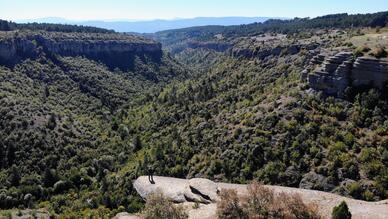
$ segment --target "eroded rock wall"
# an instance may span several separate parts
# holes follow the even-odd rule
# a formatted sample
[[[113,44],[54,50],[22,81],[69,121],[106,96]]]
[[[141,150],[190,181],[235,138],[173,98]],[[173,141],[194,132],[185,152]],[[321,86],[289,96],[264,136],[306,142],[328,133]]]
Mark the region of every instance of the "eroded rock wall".
[[[161,58],[162,54],[161,44],[156,42],[144,40],[145,41],[135,40],[130,37],[121,36],[113,39],[111,34],[103,35],[105,34],[97,34],[94,38],[90,37],[86,38],[81,34],[74,34],[71,36],[64,35],[61,40],[46,34],[31,33],[26,35],[20,36],[9,37],[5,39],[0,39],[0,64],[5,65],[12,65],[16,64],[21,60],[27,58],[35,58],[41,49],[47,54],[66,56],[84,56],[91,59],[103,62],[104,63],[111,67],[130,68],[135,56],[146,56],[152,58],[156,61]]]
[[[388,82],[388,61],[383,59],[378,59],[370,57],[361,57],[355,58],[351,52],[340,52],[332,56],[326,56],[321,54],[314,57],[305,71],[302,72],[302,78],[306,78],[311,88],[322,91],[328,95],[332,95],[343,98],[346,87],[353,87],[368,86],[383,89],[384,85]]]

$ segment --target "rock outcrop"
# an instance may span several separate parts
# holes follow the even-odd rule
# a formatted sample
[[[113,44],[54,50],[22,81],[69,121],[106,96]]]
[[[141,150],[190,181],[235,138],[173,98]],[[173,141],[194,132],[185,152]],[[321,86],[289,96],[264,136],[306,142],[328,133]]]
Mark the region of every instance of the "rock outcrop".
[[[369,57],[360,57],[354,60],[353,54],[350,52],[340,52],[335,55],[327,57],[321,54],[314,57],[307,68],[302,73],[302,78],[307,79],[311,88],[322,91],[326,94],[343,98],[346,87],[351,87],[370,86],[382,89],[388,81],[388,61]]]
[[[381,60],[374,58],[363,57],[359,57],[354,63],[352,72],[351,77],[354,86],[368,85],[371,84],[376,87],[382,89],[386,82],[388,82],[388,60]]]
[[[303,44],[283,45],[279,45],[274,47],[271,45],[260,47],[250,48],[242,48],[238,46],[234,47],[231,51],[231,55],[235,57],[256,58],[263,60],[268,57],[274,57],[282,55],[282,54],[287,55],[293,55],[297,54],[302,50],[312,50],[316,49],[319,45],[319,44],[312,43],[310,44]]]
[[[188,42],[187,43],[187,47],[192,49],[203,48],[210,49],[219,52],[224,52],[230,48],[232,47],[232,45],[228,43],[222,42],[206,42],[194,41],[190,41]]]
[[[206,219],[217,218],[216,211],[218,198],[211,198],[224,189],[232,189],[236,191],[238,195],[246,195],[248,191],[246,185],[222,183],[216,183],[206,179],[180,179],[168,177],[154,177],[155,184],[150,183],[147,176],[141,176],[134,182],[134,186],[140,196],[146,199],[152,192],[161,192],[171,200],[187,209],[190,219],[194,219],[201,218]],[[387,219],[388,211],[388,204],[387,200],[378,202],[369,202],[348,198],[330,193],[313,190],[276,186],[264,186],[274,191],[277,195],[282,193],[299,195],[304,203],[317,205],[320,215],[324,218],[331,218],[332,209],[342,201],[346,201],[352,214],[352,218],[359,219],[367,218],[382,219]],[[310,188],[311,182],[318,183],[321,179],[319,175],[311,172],[309,179],[306,179],[306,186]],[[207,200],[206,196],[210,198],[212,202],[205,201],[194,207],[194,200],[185,196],[194,196],[198,198],[197,200]],[[199,191],[194,193],[191,189],[191,187]],[[125,212],[122,216],[126,216]]]
[[[170,200],[176,203],[193,202],[203,203],[207,204],[218,201],[218,188],[217,184],[209,180],[200,178],[196,178],[189,180],[182,179],[178,179],[174,180],[174,184],[169,183],[161,177],[154,177],[155,184],[149,183],[148,177],[142,176],[137,179],[134,183],[134,187],[138,193],[142,198],[146,200],[149,195],[157,192],[161,192]]]
[[[11,32],[0,38],[0,64],[7,65],[14,65],[26,58],[35,58],[42,51],[48,54],[66,56],[84,56],[88,58],[102,62],[113,68],[115,67],[124,68],[130,68],[133,63],[135,56],[147,56],[156,59],[160,59],[162,54],[161,44],[153,41],[134,36],[122,34],[73,33],[38,32]]]

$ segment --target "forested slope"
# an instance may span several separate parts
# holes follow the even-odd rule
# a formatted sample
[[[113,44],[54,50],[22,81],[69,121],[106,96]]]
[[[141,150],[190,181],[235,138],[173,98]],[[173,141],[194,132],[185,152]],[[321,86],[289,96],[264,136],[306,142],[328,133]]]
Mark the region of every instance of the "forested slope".
[[[39,28],[30,30],[22,28],[7,31],[0,42],[4,51],[15,51],[17,63],[4,62],[0,69],[0,166],[0,208],[45,208],[53,214],[76,218],[111,215],[120,211],[137,212],[143,203],[133,189],[132,181],[146,172],[148,164],[155,165],[155,174],[182,178],[205,177],[218,181],[241,183],[256,179],[265,183],[328,191],[368,201],[386,199],[388,195],[388,107],[386,89],[353,89],[352,94],[340,99],[312,89],[302,77],[302,72],[317,53],[331,51],[354,51],[354,58],[365,50],[352,44],[353,36],[381,36],[388,30],[372,27],[377,18],[386,18],[384,13],[368,15],[359,15],[363,20],[353,30],[348,24],[349,15],[334,15],[316,19],[296,19],[287,22],[279,21],[234,27],[223,27],[216,33],[193,29],[207,37],[172,36],[171,42],[160,41],[171,54],[158,49],[154,53],[143,46],[133,50],[127,43],[151,44],[153,48],[160,48],[160,44],[152,40],[91,29],[81,31],[76,28],[67,33],[53,32]],[[112,45],[124,45],[112,53],[107,53],[105,44]],[[262,29],[273,22],[283,28]],[[333,18],[342,18],[343,23],[332,25]],[[377,50],[386,55],[386,45],[380,45]],[[72,53],[66,52],[76,44],[81,48]],[[120,55],[125,60],[111,59],[109,54]],[[289,33],[282,30],[295,25],[299,26]],[[32,54],[24,52],[30,45],[33,50]],[[127,65],[116,66],[113,60]],[[187,30],[169,32],[179,34]],[[314,26],[318,19],[322,25]],[[10,45],[18,45],[15,50]]]

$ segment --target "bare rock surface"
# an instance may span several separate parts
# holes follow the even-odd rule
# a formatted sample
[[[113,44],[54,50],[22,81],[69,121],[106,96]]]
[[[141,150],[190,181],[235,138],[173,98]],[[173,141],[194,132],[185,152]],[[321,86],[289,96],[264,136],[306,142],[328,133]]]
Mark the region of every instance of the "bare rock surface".
[[[119,213],[114,217],[111,219],[140,219],[142,218],[136,215],[130,214],[126,212],[122,212],[120,213]]]
[[[151,183],[146,176],[140,176],[134,183],[134,187],[139,194],[143,199],[147,199],[150,194],[158,192],[162,192],[168,199],[176,203],[193,202],[205,203],[208,204],[216,201],[218,198],[217,192],[218,190],[217,184],[207,179],[197,178],[189,180],[181,179],[176,179],[170,182],[164,177],[154,176],[154,184]]]
[[[191,192],[210,202],[214,202],[218,200],[218,194],[217,196],[218,191],[218,187],[216,183],[210,180],[201,178],[195,178],[189,180],[189,188]]]
[[[161,192],[172,201],[178,203],[182,203],[187,201],[185,197],[185,191],[188,184],[188,180],[180,179],[168,180],[169,178],[154,176],[154,185],[149,181],[147,176],[141,176],[133,183],[134,187],[138,193],[143,199],[147,199],[150,194],[158,192]]]
[[[383,90],[384,85],[388,82],[388,61],[384,59],[379,59],[371,57],[358,57],[355,61],[351,52],[340,52],[332,56],[327,56],[320,54],[312,58],[308,67],[303,71],[301,73],[303,79],[307,79],[311,87],[316,90],[320,90],[329,95],[334,95],[340,97],[344,96],[344,92],[347,87],[372,86]]]
[[[190,182],[204,195],[212,197],[215,188],[219,191],[223,189],[235,189],[239,195],[243,195],[247,194],[247,186],[245,185],[222,183],[215,183],[209,180],[203,179],[193,179],[189,180],[166,177],[154,177],[155,184],[151,184],[146,176],[140,176],[134,183],[135,188],[144,199],[153,192],[159,191],[163,193],[174,202],[179,203],[186,208],[190,218],[195,219],[199,218],[206,219],[216,218],[216,203],[219,197],[215,198],[215,202],[205,202],[194,208],[194,202],[187,200],[185,196],[187,192],[187,187],[190,186]],[[335,194],[312,190],[293,188],[278,186],[265,186],[271,189],[276,193],[298,194],[306,204],[313,204],[317,205],[320,213],[324,218],[330,218],[333,207],[337,205],[342,201],[346,201],[352,214],[352,219],[365,219],[369,218],[378,219],[388,219],[388,200],[377,202],[369,202],[343,197]],[[205,188],[203,187],[209,186],[209,188]]]

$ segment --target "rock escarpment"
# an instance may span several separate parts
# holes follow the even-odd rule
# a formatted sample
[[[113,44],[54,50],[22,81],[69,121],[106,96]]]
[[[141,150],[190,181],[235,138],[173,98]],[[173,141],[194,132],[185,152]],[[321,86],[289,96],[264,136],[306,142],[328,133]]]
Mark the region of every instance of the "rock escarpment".
[[[7,65],[12,65],[16,64],[22,60],[28,58],[36,58],[42,51],[49,55],[74,56],[82,56],[105,63],[110,67],[128,68],[132,67],[135,57],[142,57],[146,56],[156,61],[161,58],[162,53],[161,44],[153,41],[142,38],[129,35],[119,34],[78,33],[33,32],[21,32],[15,31],[0,34],[0,64]]]
[[[367,85],[372,84],[378,88],[382,89],[386,82],[388,82],[388,60],[380,60],[373,58],[363,57],[359,57],[354,63],[351,78],[353,81],[353,85],[356,86]]]
[[[302,78],[306,78],[311,88],[322,91],[326,94],[339,97],[343,97],[346,88],[349,87],[364,87],[362,86],[374,87],[382,89],[388,81],[388,61],[369,57],[361,57],[355,58],[351,52],[340,52],[332,56],[326,56],[322,54],[317,55],[311,60],[310,64],[302,73]]]
[[[297,54],[302,50],[312,50],[316,49],[319,45],[319,44],[312,43],[310,44],[300,44],[284,45],[280,45],[273,47],[273,45],[264,45],[261,47],[250,47],[246,48],[239,46],[235,46],[231,51],[231,55],[235,57],[256,58],[263,60],[268,57],[272,57],[281,56],[282,54],[287,55],[293,55]]]

